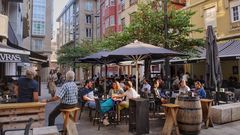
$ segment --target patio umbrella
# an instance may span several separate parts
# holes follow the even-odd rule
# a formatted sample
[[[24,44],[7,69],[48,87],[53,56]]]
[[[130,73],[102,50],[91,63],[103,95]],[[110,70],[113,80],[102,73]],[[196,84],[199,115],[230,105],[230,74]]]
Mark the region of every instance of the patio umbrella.
[[[174,56],[185,56],[182,53],[174,51],[160,47],[155,46],[150,44],[143,43],[136,40],[135,42],[119,48],[113,51],[109,54],[109,58],[121,58],[124,56],[130,60],[134,61],[136,66],[136,89],[138,92],[138,61],[140,61],[146,59],[147,57],[151,57],[153,59],[157,59],[169,57]]]
[[[213,31],[212,25],[207,27],[206,40],[206,86],[209,88],[215,88],[216,92],[217,91],[220,89],[222,81],[222,72],[220,63],[220,59],[218,55],[218,48],[216,40],[216,37]]]
[[[79,59],[78,62],[83,63],[87,63],[98,64],[105,65],[105,70],[104,85],[104,94],[106,97],[106,86],[107,70],[107,64],[112,63],[118,62],[119,61],[124,59],[122,58],[110,58],[108,57],[110,53],[109,51],[103,50],[105,51],[101,51]]]

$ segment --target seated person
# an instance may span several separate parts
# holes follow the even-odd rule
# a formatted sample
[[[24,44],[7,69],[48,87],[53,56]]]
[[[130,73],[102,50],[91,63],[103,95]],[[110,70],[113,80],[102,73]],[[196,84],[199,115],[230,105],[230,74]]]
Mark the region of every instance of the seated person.
[[[206,93],[201,83],[202,82],[196,81],[195,84],[195,91],[198,95],[200,98],[206,98]]]
[[[14,86],[14,90],[15,94],[17,97],[17,102],[38,102],[38,96],[39,90],[38,83],[34,78],[36,74],[35,70],[34,70],[30,68],[26,70],[26,77],[19,78],[16,85]]]
[[[116,95],[112,95],[113,98],[119,98],[126,97],[126,101],[123,101],[119,104],[118,109],[118,114],[120,117],[120,111],[125,108],[128,108],[129,106],[129,99],[139,98],[140,96],[136,91],[136,90],[132,88],[132,83],[131,81],[127,81],[123,84],[125,85],[126,92],[125,92],[122,94]]]
[[[83,99],[86,103],[85,104],[86,107],[91,107],[89,108],[95,109],[96,107],[95,99],[93,91],[93,81],[89,80],[86,80],[82,93],[83,97]]]
[[[144,79],[143,81],[143,85],[141,91],[143,95],[141,96],[145,97],[149,97],[148,96],[151,92],[151,86],[148,82],[147,79]]]
[[[93,86],[93,81],[89,80],[86,80],[85,85],[82,91],[83,99],[86,103],[85,104],[86,107],[91,107],[89,108],[95,109],[96,107],[95,99],[92,86]],[[105,113],[106,112],[110,110],[114,105],[114,103],[112,99],[110,98],[106,100],[105,100],[101,102],[100,101],[101,111]]]
[[[118,81],[114,81],[112,85],[112,89],[110,89],[109,94],[110,97],[112,97],[112,95],[117,95],[115,94],[119,95],[117,94],[123,94],[124,92],[120,85]]]
[[[78,88],[75,82],[74,81],[75,75],[73,71],[68,71],[66,74],[66,78],[67,82],[66,83],[62,85],[61,89],[57,90],[55,96],[48,100],[46,101],[49,102],[59,100],[60,100],[60,104],[56,106],[54,110],[49,114],[48,123],[49,121],[48,126],[53,126],[55,122],[56,117],[62,112],[59,110],[63,109],[72,108],[78,106],[77,104],[78,102],[77,98],[78,92]]]
[[[164,90],[159,88],[160,84],[159,85],[159,81],[155,80],[153,86],[153,92],[155,93],[153,93],[156,98],[160,99],[161,103],[167,103],[167,95],[166,95]]]

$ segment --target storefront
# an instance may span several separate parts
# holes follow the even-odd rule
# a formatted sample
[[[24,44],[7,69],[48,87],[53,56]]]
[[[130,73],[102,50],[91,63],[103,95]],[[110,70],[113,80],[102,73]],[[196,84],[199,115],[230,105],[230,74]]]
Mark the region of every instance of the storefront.
[[[29,60],[30,51],[16,49],[3,44],[0,44],[0,78],[3,78],[5,76],[15,76],[20,75],[20,72],[18,72],[17,65],[17,63],[27,63],[31,62]]]

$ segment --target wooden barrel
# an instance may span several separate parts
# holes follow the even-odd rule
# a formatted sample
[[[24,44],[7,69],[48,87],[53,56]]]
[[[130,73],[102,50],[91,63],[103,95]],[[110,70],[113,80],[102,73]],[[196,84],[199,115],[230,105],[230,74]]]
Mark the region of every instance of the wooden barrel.
[[[176,104],[177,104],[180,106],[177,114],[177,120],[180,133],[184,134],[185,135],[195,135],[200,133],[202,120],[202,111],[200,99],[197,95],[197,97],[189,97],[185,95],[183,96],[180,95],[176,100]]]

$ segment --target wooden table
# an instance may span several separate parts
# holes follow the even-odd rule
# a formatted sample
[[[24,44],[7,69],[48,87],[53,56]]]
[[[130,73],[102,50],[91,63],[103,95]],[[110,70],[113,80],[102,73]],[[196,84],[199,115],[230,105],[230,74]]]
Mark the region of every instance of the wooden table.
[[[33,122],[32,127],[39,127],[44,126],[45,122],[45,107],[46,103],[35,102],[31,102],[27,103],[14,103],[4,104],[0,104],[0,129],[1,127],[3,131],[9,129],[24,129],[29,120],[29,118],[33,118],[34,120],[34,124]],[[1,132],[1,128],[0,130]]]
[[[178,111],[179,105],[173,104],[163,104],[161,105],[165,107],[164,112],[165,110],[166,119],[161,135],[171,135],[173,128],[174,127],[175,127],[176,133],[178,135],[180,134],[179,131],[176,119],[176,116]]]
[[[211,108],[213,100],[209,99],[201,99],[202,110],[203,118],[203,122],[205,123],[205,127],[208,128],[209,126],[213,127],[213,123],[211,118],[210,115]]]
[[[49,126],[45,127],[33,128],[33,135],[59,135],[59,134],[58,130],[56,126]]]

